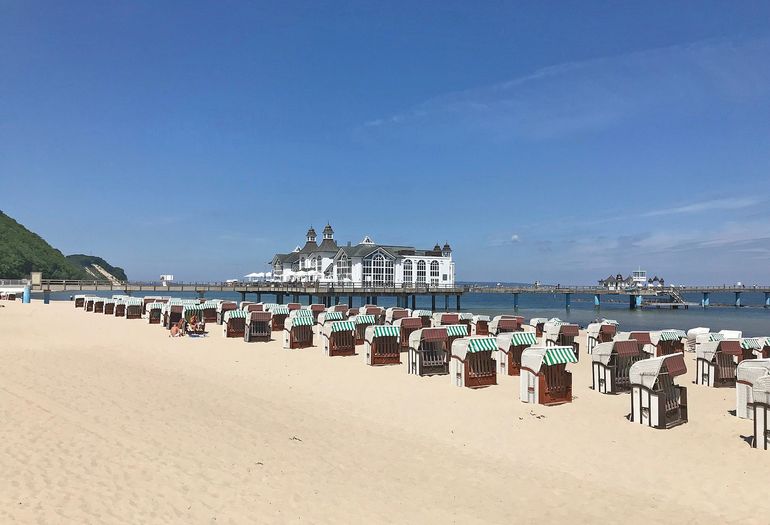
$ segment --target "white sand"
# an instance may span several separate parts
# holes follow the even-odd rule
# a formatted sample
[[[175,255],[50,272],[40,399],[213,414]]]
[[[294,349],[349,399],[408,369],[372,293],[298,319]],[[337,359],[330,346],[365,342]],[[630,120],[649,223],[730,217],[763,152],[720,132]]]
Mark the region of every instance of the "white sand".
[[[518,400],[518,378],[498,377],[499,385],[475,391],[452,386],[448,377],[419,378],[407,375],[404,367],[366,367],[362,356],[325,358],[321,349],[281,350],[279,342],[246,344],[241,340],[222,338],[220,326],[206,339],[170,339],[160,326],[76,310],[71,303],[23,305],[17,302],[0,309],[0,523],[417,523],[440,522],[491,523],[537,521],[656,523],[662,521],[767,523],[770,503],[767,493],[770,454],[751,449],[741,437],[751,433],[751,422],[733,417],[735,390],[693,386],[694,360],[688,353],[688,375],[678,379],[688,387],[690,423],[664,432],[628,423],[629,395],[605,396],[591,390],[590,358],[584,354],[573,370],[575,401],[558,407],[527,405]]]

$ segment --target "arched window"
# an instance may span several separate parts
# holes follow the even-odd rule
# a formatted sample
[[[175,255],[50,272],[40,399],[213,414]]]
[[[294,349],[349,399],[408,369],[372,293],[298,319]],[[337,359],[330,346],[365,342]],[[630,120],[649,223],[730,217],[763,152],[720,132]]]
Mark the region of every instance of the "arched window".
[[[403,279],[404,283],[413,283],[413,264],[411,260],[405,260],[403,267]]]
[[[351,279],[351,265],[350,260],[347,255],[343,254],[336,263],[337,280],[340,281],[347,279]]]
[[[425,284],[426,280],[426,265],[425,261],[421,260],[417,264],[416,279],[418,284]]]
[[[432,261],[430,265],[430,269],[431,285],[438,285],[439,279],[439,265],[438,261]]]

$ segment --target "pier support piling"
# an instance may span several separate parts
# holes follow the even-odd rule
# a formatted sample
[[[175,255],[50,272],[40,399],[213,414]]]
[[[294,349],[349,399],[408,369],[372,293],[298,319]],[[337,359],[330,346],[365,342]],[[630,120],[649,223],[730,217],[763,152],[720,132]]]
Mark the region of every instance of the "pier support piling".
[[[246,299],[246,292],[239,292],[240,294],[241,302],[245,301]],[[230,315],[232,315],[231,313]],[[202,298],[202,295],[201,296]]]
[[[449,297],[446,293],[444,296],[444,311],[448,311],[448,305]]]
[[[513,293],[513,306],[514,310],[518,310],[519,306],[519,293]]]
[[[353,308],[353,297],[354,296],[350,295],[348,297],[348,306],[349,308]]]
[[[456,310],[459,312],[461,309],[461,295],[459,294],[457,295],[456,296]]]
[[[431,310],[434,311],[436,310],[436,296],[437,295],[433,294],[431,296]]]
[[[565,293],[565,305],[566,309],[569,309],[571,305],[571,294],[569,293]]]
[[[257,292],[256,294],[257,302],[262,302],[261,292]]]
[[[50,292],[48,291],[44,291],[43,297],[44,295],[44,301],[43,299],[44,304],[50,304]]]
[[[710,303],[710,296],[709,292],[703,292],[702,305],[703,308],[709,307]]]
[[[742,292],[735,292],[735,307],[741,307],[741,296]]]
[[[416,295],[413,294],[411,297],[411,302],[412,308],[410,309],[415,310],[416,308]]]

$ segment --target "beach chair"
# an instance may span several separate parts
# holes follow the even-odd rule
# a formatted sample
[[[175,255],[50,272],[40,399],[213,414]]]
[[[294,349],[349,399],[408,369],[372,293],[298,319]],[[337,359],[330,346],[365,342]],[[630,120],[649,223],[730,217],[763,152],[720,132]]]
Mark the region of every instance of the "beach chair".
[[[174,325],[178,323],[182,318],[184,306],[175,304],[168,304],[163,312],[163,328],[170,329]],[[117,304],[116,307],[117,310]]]
[[[705,335],[710,333],[710,329],[706,327],[697,327],[688,330],[686,334],[686,351],[691,352],[696,352],[696,343],[698,335]]]
[[[572,374],[565,368],[568,364],[578,362],[572,346],[550,346],[548,347],[531,347],[524,350],[521,357],[520,380],[520,401],[548,406],[572,402]]]
[[[247,305],[242,309],[248,313],[251,312],[259,312],[264,311],[264,309],[263,304],[259,303],[252,303]]]
[[[315,336],[315,346],[323,346],[323,336],[325,327],[335,321],[346,320],[346,313],[338,311],[326,311],[319,314],[316,325],[314,326]]]
[[[320,315],[322,313],[326,310],[325,306],[322,304],[311,304],[308,309],[312,312],[313,316],[315,322],[317,322]]]
[[[394,326],[398,327],[400,331],[399,342],[400,340],[400,346],[402,350],[408,350],[409,346],[409,337],[414,331],[423,327],[422,319],[417,317],[403,317],[394,321]]]
[[[184,330],[185,334],[194,337],[199,337],[206,336],[207,332],[205,328],[205,322],[202,316],[203,308],[203,304],[187,304],[183,308]],[[197,320],[196,324],[192,322],[193,315]]]
[[[84,307],[85,299],[86,295],[75,295],[73,299],[74,299],[74,304],[75,308],[82,308]]]
[[[422,327],[425,328],[432,326],[433,313],[428,310],[414,310],[411,317],[416,317],[421,319]]]
[[[217,324],[221,325],[224,323],[224,319],[226,312],[235,310],[239,309],[236,303],[231,301],[220,301],[217,305],[217,318],[216,320]]]
[[[741,347],[740,340],[734,339],[724,339],[702,343],[698,346],[696,354],[696,372],[695,383],[712,387],[734,387],[736,383],[736,372],[738,363],[743,354]]]
[[[546,318],[531,318],[529,324],[535,329],[536,337],[539,338],[543,336],[543,332],[545,324],[550,320]]]
[[[432,326],[437,327],[458,324],[459,322],[459,314],[455,313],[434,313],[432,316]]]
[[[271,308],[270,311],[272,315],[272,330],[282,332],[284,328],[285,322],[289,315],[290,311],[287,306],[278,305]]]
[[[84,305],[85,303],[84,310],[87,312],[93,312],[94,308],[94,305],[97,299],[98,298],[92,297],[86,297],[84,300]]]
[[[770,338],[762,336],[764,337],[742,338],[740,340],[743,353],[742,359],[765,358],[770,358]]]
[[[687,373],[683,353],[676,353],[640,360],[632,365],[629,373],[631,390],[631,412],[630,421],[636,423],[658,429],[668,429],[687,422],[688,418],[687,401],[687,391],[686,387],[675,385],[674,378]]]
[[[476,336],[485,336],[490,334],[489,328],[489,324],[491,320],[490,316],[484,315],[474,315],[471,321],[471,329],[470,334]]]
[[[616,334],[618,325],[617,321],[603,319],[600,321],[588,324],[586,329],[587,339],[587,345],[586,349],[588,354],[592,353],[594,347],[599,344],[612,341]]]
[[[313,330],[315,323],[313,315],[310,310],[296,310],[291,312],[289,318],[284,322],[283,339],[283,348],[288,349],[292,349],[305,348],[313,346]],[[302,311],[307,312],[307,315],[294,315]]]
[[[497,338],[488,336],[474,336],[455,339],[451,345],[451,356],[449,366],[449,375],[455,385],[460,387],[479,388],[497,384],[497,368],[495,359],[497,351]]]
[[[347,321],[334,321],[327,324],[324,328],[324,351],[325,355],[330,357],[339,356],[350,356],[355,355],[355,334],[356,326],[353,321],[345,320]]]
[[[519,331],[521,327],[519,321],[515,316],[507,315],[499,315],[492,318],[488,326],[488,331],[490,335],[496,336],[503,333],[507,333]]]
[[[125,317],[126,311],[126,304],[124,300],[116,300],[114,310],[114,316],[117,317]]]
[[[124,301],[125,307],[125,318],[129,320],[142,319],[142,310],[144,306],[143,300],[138,298],[131,298]]]
[[[147,305],[154,302],[157,298],[158,297],[145,296],[142,300],[142,316],[146,315],[146,311]]]
[[[253,311],[247,313],[244,324],[244,342],[263,341],[270,341],[272,332],[271,313],[263,311]]]
[[[247,305],[248,306],[252,304],[256,304],[255,302],[251,301],[242,301],[238,303],[238,309],[246,311],[248,311]]]
[[[385,315],[385,324],[390,325],[394,325],[395,321],[402,318],[409,317],[409,310],[404,308],[396,307],[386,308]]]
[[[104,310],[104,307],[105,299],[101,298],[97,298],[94,300],[93,307],[93,313],[98,313],[103,314]]]
[[[331,307],[330,311],[344,313],[342,314],[347,314],[347,312],[349,308],[347,305],[343,304],[338,304]]]
[[[245,334],[245,321],[247,313],[245,311],[237,309],[233,309],[231,310],[225,310],[222,324],[224,337],[229,338],[243,338]]]
[[[289,303],[286,305],[290,312],[294,311],[295,310],[300,310],[302,307],[303,306],[299,303]]]
[[[458,315],[458,324],[463,324],[467,326],[467,334],[470,335],[472,331],[473,314],[469,312],[460,312]],[[450,347],[451,350],[451,344]]]
[[[409,335],[409,343],[407,367],[407,373],[421,376],[440,375],[448,374],[448,337],[446,327],[436,327],[432,328],[423,328],[416,330]]]
[[[447,347],[450,351],[454,341],[460,338],[464,338],[470,336],[470,332],[467,324],[458,323],[454,325],[446,325],[445,327],[447,331]],[[448,350],[447,358],[449,359],[451,354]]]
[[[534,332],[505,332],[496,336],[497,344],[498,348],[497,352],[496,361],[500,374],[512,376],[520,376],[521,356],[524,350],[536,345],[536,337]]]
[[[218,306],[221,301],[206,301],[202,306],[201,314],[203,322],[208,323],[217,323],[218,313]]]
[[[367,306],[359,310],[359,314],[370,315],[374,316],[375,320],[375,324],[380,325],[384,324],[385,320],[385,310],[378,306]]]
[[[753,399],[751,405],[754,415],[754,423],[753,427],[754,431],[752,447],[767,450],[770,448],[770,376],[763,376],[756,381],[753,387]]]
[[[162,312],[164,307],[164,303],[157,302],[153,302],[148,304],[145,308],[148,321],[148,324],[160,324],[162,321]]]
[[[371,326],[376,324],[376,315],[371,315],[359,314],[350,319],[355,323],[355,337],[356,345],[364,344],[366,327]]]
[[[579,344],[576,339],[579,335],[579,329],[578,325],[566,323],[557,319],[548,321],[543,328],[543,336],[545,340],[545,346],[569,346],[573,348],[576,357],[579,361]]]
[[[366,327],[365,333],[364,350],[365,361],[367,365],[375,366],[386,365],[395,365],[400,364],[400,331],[398,327],[390,325],[373,325]]]
[[[684,340],[687,338],[686,333],[681,330],[671,329],[656,331],[649,332],[650,344],[655,347],[654,357],[659,357],[684,352]]]
[[[114,310],[116,302],[116,301],[112,299],[109,299],[104,301],[103,315],[109,315],[114,316]]]
[[[740,362],[736,368],[736,416],[743,419],[753,419],[753,409],[751,405],[753,401],[753,388],[756,381],[763,376],[770,375],[770,359],[747,359]]]
[[[600,342],[593,348],[592,357],[592,388],[598,392],[608,394],[615,394],[630,390],[630,368],[636,362],[646,357],[636,340]]]

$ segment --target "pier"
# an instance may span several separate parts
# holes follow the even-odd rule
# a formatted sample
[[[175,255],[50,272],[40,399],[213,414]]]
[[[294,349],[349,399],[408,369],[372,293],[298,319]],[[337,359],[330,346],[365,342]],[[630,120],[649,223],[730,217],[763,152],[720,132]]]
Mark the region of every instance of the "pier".
[[[525,294],[546,295],[563,295],[565,308],[570,309],[573,295],[592,295],[594,306],[600,309],[603,299],[609,296],[627,296],[630,309],[645,308],[655,308],[686,309],[692,306],[710,307],[712,293],[733,293],[735,307],[742,307],[742,293],[764,293],[764,308],[770,308],[770,286],[695,286],[617,290],[594,286],[572,286],[550,285],[528,286],[434,285],[424,284],[407,286],[397,285],[337,285],[320,283],[226,282],[203,283],[161,282],[125,282],[40,279],[29,284],[31,293],[42,294],[47,298],[54,292],[111,292],[128,294],[139,293],[166,295],[183,292],[193,292],[204,298],[206,293],[219,292],[231,292],[240,294],[242,300],[252,297],[261,302],[264,296],[272,298],[279,303],[307,300],[309,304],[315,302],[328,305],[345,303],[352,307],[355,298],[363,304],[377,304],[379,297],[394,297],[397,305],[406,308],[416,308],[417,297],[431,297],[431,310],[455,308],[461,310],[463,295],[469,293],[503,294],[511,296],[512,309],[518,309],[520,296]],[[686,302],[682,295],[686,293],[699,293],[702,298],[700,303]],[[14,281],[14,286],[19,287],[23,281]]]

